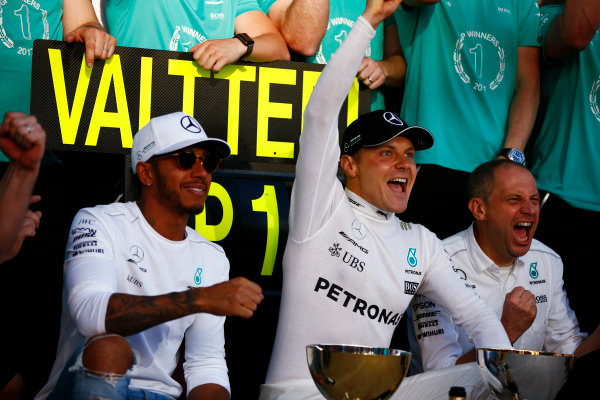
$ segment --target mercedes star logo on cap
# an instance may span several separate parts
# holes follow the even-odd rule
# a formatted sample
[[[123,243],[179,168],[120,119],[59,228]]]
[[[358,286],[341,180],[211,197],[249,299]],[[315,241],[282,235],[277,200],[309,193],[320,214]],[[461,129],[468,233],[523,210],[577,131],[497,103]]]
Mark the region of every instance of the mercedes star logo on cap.
[[[385,112],[383,116],[387,123],[394,124],[394,125],[403,126],[404,124],[394,113],[387,111],[389,112]]]
[[[202,130],[201,126],[200,126],[196,120],[189,116],[184,116],[181,120],[181,126],[186,130],[193,133],[200,133]]]

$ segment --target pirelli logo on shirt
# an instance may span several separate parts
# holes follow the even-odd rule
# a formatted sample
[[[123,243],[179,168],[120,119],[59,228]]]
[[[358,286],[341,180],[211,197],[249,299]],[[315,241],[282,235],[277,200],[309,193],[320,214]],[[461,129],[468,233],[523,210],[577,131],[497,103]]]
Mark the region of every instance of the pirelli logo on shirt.
[[[444,328],[438,328],[439,323],[437,318],[439,312],[436,308],[436,304],[429,299],[421,295],[417,294],[414,299],[411,310],[414,320],[417,325],[417,330],[415,333],[418,340],[421,340],[425,338],[444,334]]]
[[[68,257],[73,258],[80,255],[93,253],[100,254],[104,254],[104,250],[98,243],[96,239],[97,230],[95,227],[95,219],[80,218],[70,232],[69,246],[67,250]]]
[[[433,320],[431,321],[421,322],[417,324],[418,329],[422,329],[425,328],[438,326],[438,322],[437,320]]]

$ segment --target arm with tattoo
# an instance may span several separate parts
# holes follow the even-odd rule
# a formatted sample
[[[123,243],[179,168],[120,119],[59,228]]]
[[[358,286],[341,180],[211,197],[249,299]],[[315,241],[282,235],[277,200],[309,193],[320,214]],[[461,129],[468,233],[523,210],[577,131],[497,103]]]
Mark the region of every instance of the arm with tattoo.
[[[263,298],[261,289],[257,284],[242,277],[238,277],[212,286],[154,296],[141,296],[118,293],[111,295],[108,304],[105,322],[106,332],[118,334],[125,336],[137,333],[162,323],[192,314],[200,312],[223,316],[239,316],[245,318],[250,318]]]

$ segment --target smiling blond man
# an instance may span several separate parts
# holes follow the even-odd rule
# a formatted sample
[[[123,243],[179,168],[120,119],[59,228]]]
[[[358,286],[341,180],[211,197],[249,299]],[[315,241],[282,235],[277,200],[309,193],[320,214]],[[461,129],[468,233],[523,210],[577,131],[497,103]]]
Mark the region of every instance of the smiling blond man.
[[[317,343],[341,343],[382,347],[388,347],[394,332],[411,298],[419,291],[442,302],[481,346],[510,348],[509,341],[497,317],[472,291],[466,289],[454,272],[440,240],[425,227],[404,222],[395,215],[405,210],[416,177],[415,152],[431,147],[434,139],[425,128],[410,126],[390,111],[374,111],[362,115],[346,129],[340,143],[337,116],[353,82],[364,51],[375,34],[377,26],[398,7],[399,0],[369,0],[363,13],[342,45],[324,68],[307,106],[290,207],[289,234],[283,261],[283,281],[281,305],[275,342],[265,384],[261,389],[261,400],[323,398],[310,377],[306,359],[306,345]],[[337,178],[338,160],[344,172],[346,187]]]

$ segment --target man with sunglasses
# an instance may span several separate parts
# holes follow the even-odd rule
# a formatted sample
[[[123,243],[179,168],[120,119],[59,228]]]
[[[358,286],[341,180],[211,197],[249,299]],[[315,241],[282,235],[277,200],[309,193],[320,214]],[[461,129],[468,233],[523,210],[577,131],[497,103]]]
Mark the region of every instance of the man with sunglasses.
[[[222,140],[208,137],[199,123],[192,116],[179,112],[154,118],[135,135],[132,150],[132,168],[140,184],[141,194],[137,202],[117,203],[82,209],[75,217],[69,233],[64,269],[63,311],[57,356],[49,381],[36,398],[62,399],[87,393],[113,398],[134,398],[171,399],[180,397],[182,387],[171,377],[178,362],[178,352],[185,338],[184,369],[188,399],[230,399],[224,348],[224,316],[251,317],[263,298],[260,286],[243,278],[228,280],[229,263],[222,248],[207,240],[187,225],[189,216],[203,211],[214,171],[218,168],[220,161],[230,155],[229,145]]]

